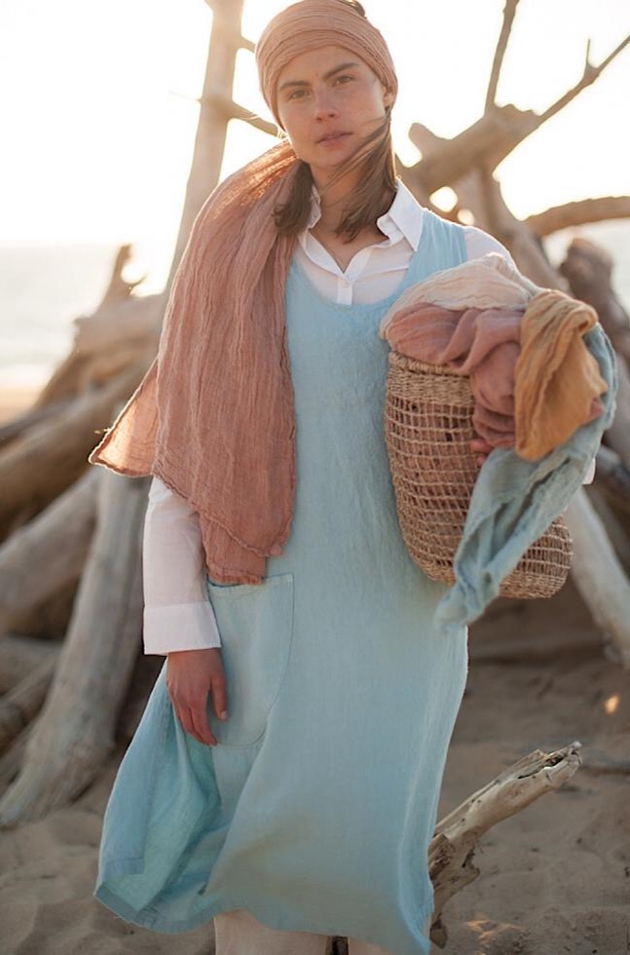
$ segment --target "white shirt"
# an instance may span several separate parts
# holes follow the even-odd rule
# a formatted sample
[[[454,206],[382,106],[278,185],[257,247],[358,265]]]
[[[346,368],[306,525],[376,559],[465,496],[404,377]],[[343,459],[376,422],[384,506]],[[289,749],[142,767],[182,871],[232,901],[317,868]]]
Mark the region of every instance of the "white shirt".
[[[144,599],[144,653],[165,654],[174,651],[219,647],[221,643],[213,611],[207,595],[205,561],[197,515],[186,501],[168,489],[158,478],[154,478],[150,488],[144,531],[143,557]],[[389,211],[378,219],[377,224],[385,239],[359,251],[353,258],[344,272],[310,231],[321,216],[319,197],[314,189],[311,215],[307,229],[300,234],[295,253],[305,274],[319,292],[330,301],[344,305],[369,304],[387,297],[399,286],[420,241],[425,211],[408,189],[399,181],[395,197]],[[509,253],[498,241],[475,227],[465,227],[464,236],[468,260],[478,258],[490,252],[498,252],[511,260]]]

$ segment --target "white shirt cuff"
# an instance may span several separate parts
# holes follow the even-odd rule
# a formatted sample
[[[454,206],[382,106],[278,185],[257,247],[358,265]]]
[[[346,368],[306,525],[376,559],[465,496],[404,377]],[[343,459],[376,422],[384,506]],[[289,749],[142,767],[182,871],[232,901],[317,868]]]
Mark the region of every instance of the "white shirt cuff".
[[[203,603],[193,603],[144,607],[144,654],[165,654],[178,651],[217,648],[222,646],[213,610],[210,603],[207,601]]]

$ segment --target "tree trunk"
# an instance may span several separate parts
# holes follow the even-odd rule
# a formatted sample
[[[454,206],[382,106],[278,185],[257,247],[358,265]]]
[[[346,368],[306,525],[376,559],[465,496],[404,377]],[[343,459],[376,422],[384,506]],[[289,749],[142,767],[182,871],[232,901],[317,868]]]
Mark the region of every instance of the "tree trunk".
[[[92,468],[88,473],[56,500],[30,523],[16,531],[0,548],[0,636],[12,628],[17,616],[25,613],[53,596],[69,584],[79,579],[88,552],[95,521],[97,492],[99,473]]]
[[[603,526],[582,488],[571,502],[565,514],[574,545],[574,551],[571,571],[573,579],[590,611],[596,624],[611,642],[613,652],[626,669],[630,669],[630,580],[626,577]]]
[[[21,773],[0,802],[0,824],[5,826],[36,818],[74,798],[92,782],[113,746],[116,722],[137,654],[141,631],[142,601],[140,543],[149,479],[134,480],[103,471],[100,476],[101,481],[96,532],[82,579],[68,635],[64,644],[46,703],[29,740]]]

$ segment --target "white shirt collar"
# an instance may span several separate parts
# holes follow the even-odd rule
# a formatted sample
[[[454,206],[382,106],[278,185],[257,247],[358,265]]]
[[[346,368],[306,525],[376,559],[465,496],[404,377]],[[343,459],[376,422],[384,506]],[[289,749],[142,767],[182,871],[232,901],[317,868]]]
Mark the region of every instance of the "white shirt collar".
[[[399,178],[395,196],[388,211],[377,220],[377,227],[387,238],[390,244],[399,240],[404,236],[415,252],[418,247],[422,231],[424,209]],[[311,230],[321,217],[321,207],[319,193],[314,185],[312,191],[311,210],[307,228]]]

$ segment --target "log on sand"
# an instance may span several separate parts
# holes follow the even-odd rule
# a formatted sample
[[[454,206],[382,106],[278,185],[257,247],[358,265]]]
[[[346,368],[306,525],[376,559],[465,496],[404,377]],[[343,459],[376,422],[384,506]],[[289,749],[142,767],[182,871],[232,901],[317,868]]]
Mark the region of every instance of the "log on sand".
[[[63,646],[45,706],[35,724],[27,744],[21,772],[0,802],[0,825],[5,826],[40,817],[77,796],[93,781],[113,747],[116,722],[137,654],[141,634],[142,602],[140,544],[148,486],[147,479],[139,481],[102,471],[100,481],[97,526],[77,598],[69,631]]]
[[[522,758],[485,786],[470,796],[437,824],[429,849],[429,870],[434,890],[434,909],[431,920],[430,939],[439,948],[445,948],[448,936],[442,917],[444,907],[450,898],[477,878],[481,871],[473,863],[473,857],[482,836],[499,822],[523,810],[542,795],[557,789],[573,776],[581,764],[580,743],[575,742],[563,749],[549,753],[537,750]],[[346,955],[348,950],[345,939],[335,939],[330,955]]]
[[[100,474],[93,468],[77,482],[61,495],[32,521],[12,534],[0,548],[0,636],[12,629],[19,616],[52,597],[73,581],[79,581],[87,555],[96,517],[96,496]]]
[[[43,422],[29,430],[24,436],[10,443],[0,455],[0,481],[3,491],[0,501],[0,526],[6,530],[15,521],[15,514],[26,508],[35,514],[82,475],[87,467],[87,456],[97,442],[99,430],[109,426],[116,410],[131,394],[147,369],[141,365],[125,370],[104,387],[80,396],[67,409],[50,421]]]
[[[432,919],[431,940],[442,949],[446,943],[447,933],[442,920],[442,910],[449,899],[478,876],[480,872],[472,863],[474,853],[481,836],[500,821],[521,811],[544,793],[557,789],[575,773],[581,763],[579,742],[549,754],[534,750],[470,797],[438,823],[429,850],[429,867],[435,893],[434,913]]]
[[[0,694],[5,694],[15,687],[40,665],[43,661],[56,658],[59,651],[59,645],[57,641],[38,639],[14,635],[8,635],[0,640]]]
[[[7,748],[20,734],[42,707],[55,670],[56,660],[54,657],[42,662],[36,670],[25,678],[20,684],[0,699],[0,753],[4,752]]]

